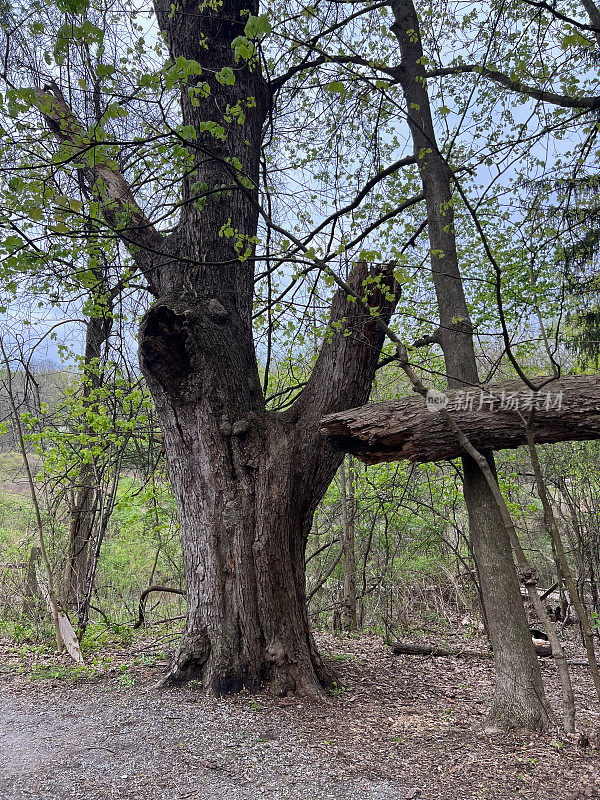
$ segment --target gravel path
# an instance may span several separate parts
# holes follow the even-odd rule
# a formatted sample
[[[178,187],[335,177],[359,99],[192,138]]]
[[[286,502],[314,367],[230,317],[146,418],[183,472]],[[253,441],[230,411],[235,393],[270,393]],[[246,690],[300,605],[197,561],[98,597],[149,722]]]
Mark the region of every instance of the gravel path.
[[[600,796],[600,712],[588,671],[578,666],[572,672],[577,705],[577,734],[569,736],[553,726],[543,735],[525,732],[487,735],[482,727],[493,692],[493,668],[490,658],[426,658],[394,655],[377,637],[336,637],[321,633],[318,644],[337,669],[343,689],[326,703],[312,704],[294,698],[276,699],[266,693],[213,700],[191,685],[162,691],[154,688],[169,662],[155,641],[104,654],[101,671],[92,676],[70,674],[68,662],[47,654],[0,647],[0,800],[104,800],[108,798],[151,800],[404,800],[418,796],[419,800],[582,800]],[[540,663],[552,708],[560,710],[560,686],[555,665],[547,658]],[[569,657],[582,659],[581,648],[575,635],[568,645]]]
[[[187,691],[157,692],[151,689],[90,684],[81,686],[13,691],[5,685],[0,695],[0,797],[4,800],[63,800],[113,798],[135,798],[139,800],[250,800],[287,798],[291,800],[402,800],[407,796],[401,787],[386,780],[374,780],[354,775],[347,779],[333,744],[330,758],[301,739],[283,712],[278,713],[275,727],[247,703],[218,702]]]

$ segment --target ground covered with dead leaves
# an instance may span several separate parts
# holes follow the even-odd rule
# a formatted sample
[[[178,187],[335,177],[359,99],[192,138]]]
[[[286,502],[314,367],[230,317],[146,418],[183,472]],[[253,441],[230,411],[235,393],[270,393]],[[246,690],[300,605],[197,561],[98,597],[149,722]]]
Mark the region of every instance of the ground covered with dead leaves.
[[[424,800],[518,800],[565,800],[600,796],[600,755],[590,744],[600,732],[600,709],[585,667],[572,667],[578,703],[578,735],[568,738],[557,728],[544,735],[525,734],[485,735],[482,727],[492,690],[491,660],[484,658],[429,658],[393,655],[378,637],[340,638],[325,634],[318,642],[338,671],[342,687],[326,705],[314,705],[293,699],[276,700],[265,694],[216,700],[207,697],[195,686],[157,691],[156,684],[167,664],[168,653],[155,641],[138,642],[128,650],[97,657],[97,667],[75,672],[56,658],[18,650],[4,642],[1,653],[0,702],[0,797],[4,800],[63,800],[115,798],[146,800],[252,800],[256,798],[303,800],[401,800],[412,797]],[[544,658],[542,667],[548,694],[555,709],[560,709],[559,688],[554,663]],[[571,656],[582,657],[573,642]]]

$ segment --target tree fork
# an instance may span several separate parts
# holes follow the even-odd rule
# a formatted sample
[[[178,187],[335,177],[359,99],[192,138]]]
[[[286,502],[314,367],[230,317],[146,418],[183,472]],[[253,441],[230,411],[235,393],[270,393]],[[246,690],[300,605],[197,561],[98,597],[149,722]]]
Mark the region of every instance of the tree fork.
[[[164,433],[165,449],[179,510],[188,599],[187,626],[167,682],[197,679],[215,695],[268,685],[276,696],[295,692],[318,699],[337,677],[318,654],[309,631],[305,591],[304,548],[316,506],[343,459],[319,434],[318,425],[323,412],[368,396],[384,337],[371,316],[339,290],[333,299],[330,322],[333,335],[325,338],[312,375],[296,403],[283,414],[266,413],[252,345],[237,310],[216,298],[166,296],[155,303],[143,320],[140,331],[140,360]],[[357,291],[369,292],[388,320],[396,301],[387,297],[395,286],[391,269],[379,270],[384,289],[374,289],[367,280],[374,270],[359,263],[348,280]]]

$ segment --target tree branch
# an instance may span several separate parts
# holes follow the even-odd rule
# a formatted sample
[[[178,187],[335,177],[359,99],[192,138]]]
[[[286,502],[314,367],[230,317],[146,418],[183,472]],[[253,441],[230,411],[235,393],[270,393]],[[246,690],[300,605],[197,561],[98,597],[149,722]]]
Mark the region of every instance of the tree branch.
[[[307,384],[295,404],[294,411],[300,419],[306,416],[323,415],[351,407],[355,397],[368,395],[379,359],[379,355],[384,339],[384,334],[375,321],[375,317],[351,295],[339,287],[332,301],[329,323],[316,363]],[[369,267],[365,262],[358,262],[352,270],[347,282],[353,292],[364,300],[377,316],[388,322],[400,295],[400,286],[394,281],[392,264]]]
[[[452,459],[465,453],[464,437],[479,451],[514,448],[526,444],[526,429],[520,410],[535,407],[534,438],[537,443],[551,443],[563,441],[593,440],[599,438],[600,377],[596,376],[572,376],[548,382],[548,378],[534,378],[535,391],[516,380],[463,390],[429,393],[427,405],[421,396],[368,405],[331,415],[322,420],[321,431],[337,446],[368,463],[405,459],[421,463]],[[455,428],[461,429],[463,440],[457,437]],[[447,426],[447,415],[453,421],[452,429]]]
[[[70,146],[73,151],[71,159],[80,159],[79,165],[89,186],[100,199],[102,214],[109,227],[126,245],[134,256],[140,249],[155,254],[164,250],[165,237],[154,226],[137,204],[129,185],[122,175],[110,165],[103,162],[96,143],[70,108],[60,90],[54,83],[35,90],[36,105],[49,129],[59,141]],[[154,284],[155,277],[146,266],[145,275],[150,284]]]
[[[549,4],[547,2],[535,0],[521,0],[528,5],[547,11],[556,18],[568,23],[582,30],[587,30],[596,34],[600,33],[600,27],[594,24],[590,25],[576,20],[560,12]],[[591,18],[590,12],[588,9],[589,0],[583,0],[583,4]]]
[[[523,84],[520,80],[511,78],[507,75],[495,70],[477,65],[459,65],[451,67],[442,67],[426,72],[426,78],[474,73],[493,81],[516,93],[526,95],[540,101],[567,108],[585,109],[594,110],[600,108],[600,96],[579,98],[574,98],[543,90]]]
[[[289,68],[286,72],[270,80],[270,86],[273,91],[280,89],[283,85],[298,73],[319,67],[327,64],[365,66],[372,70],[373,69],[386,75],[395,82],[397,78],[397,68],[391,67],[376,63],[357,55],[323,54],[311,60],[305,59]]]

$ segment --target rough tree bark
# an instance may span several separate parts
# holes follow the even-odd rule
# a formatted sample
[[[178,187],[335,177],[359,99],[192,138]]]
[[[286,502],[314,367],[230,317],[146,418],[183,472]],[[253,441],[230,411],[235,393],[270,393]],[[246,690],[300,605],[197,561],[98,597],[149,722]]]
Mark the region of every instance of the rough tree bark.
[[[547,382],[548,378],[535,378],[536,387],[546,384],[535,399],[521,381],[510,381],[444,393],[448,403],[446,407],[460,428],[478,450],[499,450],[527,445],[526,429],[522,417],[514,408],[525,410],[529,401],[538,406],[532,426],[535,443],[600,439],[600,376],[573,376]],[[327,416],[321,423],[321,431],[343,450],[370,464],[399,459],[422,463],[451,459],[464,454],[461,444],[433,407],[429,407],[422,396],[411,397],[369,405]],[[434,399],[439,399],[442,394],[436,393]]]
[[[235,63],[231,41],[244,34],[245,9],[256,15],[257,3],[229,1],[199,17],[193,2],[183,2],[175,12],[158,10],[158,21],[167,38],[172,56],[198,60],[211,87],[211,98],[198,107],[191,103],[187,91],[182,93],[182,121],[199,132],[193,180],[204,182],[209,190],[232,183],[231,158],[240,160],[246,188],[210,197],[201,211],[184,201],[174,264],[162,266],[156,282],[160,295],[140,326],[140,362],[157,407],[179,511],[188,594],[187,626],[170,675],[171,680],[198,678],[215,694],[256,687],[267,681],[276,695],[297,691],[316,696],[333,677],[316,652],[309,632],[305,594],[304,550],[315,507],[336,472],[342,457],[319,438],[318,425],[322,410],[347,406],[353,396],[368,396],[383,338],[374,324],[339,292],[334,300],[330,317],[353,332],[348,338],[338,333],[324,343],[311,378],[294,407],[282,414],[267,413],[252,340],[253,258],[241,262],[231,238],[221,235],[226,226],[235,226],[237,238],[247,244],[256,236],[258,217],[258,172],[263,123],[269,110],[270,93],[256,62],[251,68]],[[229,124],[223,142],[201,133],[202,123],[239,101],[246,110],[245,125]],[[235,70],[235,84],[224,86],[210,77],[227,65]],[[354,271],[351,283],[360,290],[368,269],[362,264]],[[394,304],[379,296],[384,315],[390,316]],[[183,184],[184,200],[190,197],[190,179]],[[208,46],[199,44],[207,36]]]
[[[164,435],[170,471],[178,503],[188,590],[187,627],[170,677],[175,680],[198,677],[217,694],[269,682],[277,695],[296,690],[315,695],[329,677],[312,644],[309,632],[305,596],[304,549],[315,508],[343,458],[318,435],[320,409],[342,406],[358,394],[367,399],[376,366],[372,353],[380,349],[383,340],[372,320],[360,314],[341,292],[336,295],[332,309],[332,320],[343,320],[354,336],[337,335],[324,344],[309,383],[294,406],[283,414],[266,413],[253,351],[239,346],[245,332],[235,307],[214,297],[206,300],[190,294],[185,301],[159,301],[143,322],[140,345],[142,366],[153,395]],[[358,287],[367,270],[363,267],[356,269],[352,282]]]
[[[408,120],[426,201],[432,272],[440,318],[439,328],[432,340],[441,346],[445,360],[449,388],[479,385],[479,380],[472,332],[457,255],[451,187],[452,173],[437,144],[429,100],[418,18],[412,0],[391,0],[394,19],[392,30],[398,40],[402,60],[397,75],[405,97]],[[496,683],[493,704],[488,720],[489,727],[510,728],[514,727],[543,728],[548,725],[548,714],[540,671],[531,640],[521,599],[517,574],[512,556],[510,539],[497,504],[481,469],[472,458],[466,455],[463,459],[464,494],[469,518],[470,532],[494,657]],[[489,452],[486,456],[493,470],[493,458]]]

